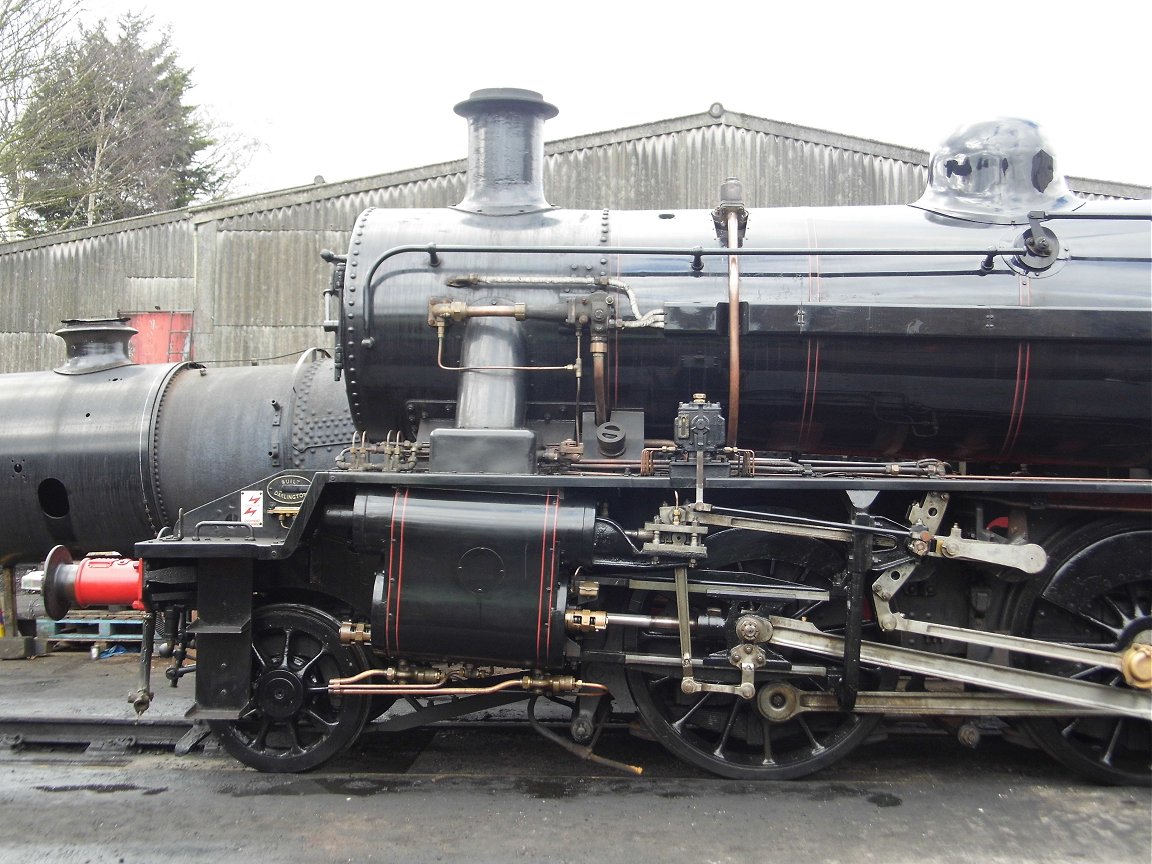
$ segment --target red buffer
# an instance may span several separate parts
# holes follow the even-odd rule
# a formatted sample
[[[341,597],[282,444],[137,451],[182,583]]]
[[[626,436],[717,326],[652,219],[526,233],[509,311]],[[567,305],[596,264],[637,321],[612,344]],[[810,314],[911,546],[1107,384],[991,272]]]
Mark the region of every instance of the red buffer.
[[[65,546],[59,545],[53,548],[45,560],[42,593],[48,615],[58,620],[64,617],[71,608],[95,606],[128,606],[141,611],[144,607],[142,597],[142,561],[109,555],[89,555],[76,564]]]

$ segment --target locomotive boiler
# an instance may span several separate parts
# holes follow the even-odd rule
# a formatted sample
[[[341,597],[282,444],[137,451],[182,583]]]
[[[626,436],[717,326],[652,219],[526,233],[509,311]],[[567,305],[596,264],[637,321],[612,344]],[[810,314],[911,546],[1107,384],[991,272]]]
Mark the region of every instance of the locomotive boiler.
[[[851,753],[885,716],[932,715],[971,733],[988,716],[1021,726],[1053,757],[1100,782],[1148,783],[1152,737],[1152,400],[1149,217],[1147,202],[1083,202],[1069,192],[1041,132],[1028,121],[1000,120],[964,129],[932,156],[928,190],[914,206],[754,210],[728,178],[712,211],[571,211],[549,205],[543,187],[543,122],[557,110],[531,90],[479,90],[455,109],[469,121],[469,188],[458,206],[440,210],[367,210],[356,222],[347,254],[325,253],[333,268],[326,319],[355,432],[332,464],[290,465],[165,519],[159,537],[136,545],[137,562],[73,558],[66,541],[45,562],[44,593],[59,610],[86,596],[139,598],[170,637],[172,683],[195,669],[195,717],[212,725],[231,754],[262,771],[307,771],[336,755],[399,697],[414,708],[380,722],[401,729],[528,698],[531,722],[537,698],[560,700],[572,713],[566,747],[588,758],[610,712],[638,714],[655,739],[688,762],[728,778],[798,778]],[[145,680],[135,698],[142,709],[152,696]]]
[[[53,371],[0,375],[0,449],[5,461],[0,490],[0,564],[37,560],[56,544],[84,552],[116,550],[130,555],[135,543],[152,537],[184,508],[190,508],[232,490],[240,478],[262,476],[279,468],[327,468],[354,432],[341,386],[335,385],[331,358],[323,351],[308,351],[293,365],[217,368],[198,363],[136,364],[129,357],[128,342],[136,332],[124,319],[68,320],[56,333],[65,342],[66,360]]]

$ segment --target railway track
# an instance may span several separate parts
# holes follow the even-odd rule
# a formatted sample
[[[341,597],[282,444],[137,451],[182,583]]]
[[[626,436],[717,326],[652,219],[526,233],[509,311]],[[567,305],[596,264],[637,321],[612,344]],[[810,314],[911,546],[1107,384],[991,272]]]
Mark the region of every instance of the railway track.
[[[129,752],[138,749],[173,749],[193,728],[191,721],[177,720],[147,720],[135,721],[109,718],[40,718],[11,717],[0,719],[0,752],[43,747],[85,747],[90,750]]]
[[[150,750],[171,751],[183,756],[199,745],[213,752],[217,746],[206,725],[182,719],[142,719],[138,721],[114,718],[36,717],[18,717],[0,717],[0,753],[43,749],[66,748],[97,753],[130,753]],[[429,731],[523,730],[527,734],[531,728],[524,719],[511,717],[504,719],[464,719],[442,720],[426,726]],[[402,725],[388,729],[382,724],[370,724],[363,733],[365,737],[395,735],[408,731]],[[627,734],[629,726],[625,723],[609,723],[604,730],[609,734]],[[567,723],[545,722],[545,726],[561,733]]]

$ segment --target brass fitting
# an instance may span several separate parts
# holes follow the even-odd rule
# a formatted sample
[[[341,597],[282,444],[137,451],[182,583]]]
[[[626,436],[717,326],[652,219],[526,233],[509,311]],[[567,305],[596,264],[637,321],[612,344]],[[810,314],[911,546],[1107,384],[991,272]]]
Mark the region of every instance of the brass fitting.
[[[526,675],[521,678],[521,687],[525,690],[539,692],[563,693],[574,691],[585,685],[571,675],[552,676],[548,675]]]
[[[578,585],[577,593],[580,598],[589,600],[594,599],[598,596],[600,586],[598,582],[591,580],[583,580]]]
[[[340,642],[344,644],[358,644],[371,642],[371,630],[370,625],[360,622],[345,622],[340,625],[339,634]]]
[[[468,310],[467,303],[460,301],[444,301],[440,302],[429,302],[429,324],[435,325],[439,320],[451,319],[458,322],[464,320]]]
[[[599,632],[607,629],[607,612],[573,608],[565,610],[565,623],[568,630],[573,632],[584,633]]]
[[[447,679],[447,675],[441,670],[433,668],[413,667],[402,664],[398,667],[390,667],[383,670],[385,677],[390,681],[426,685],[443,684]]]
[[[1147,690],[1152,689],[1152,645],[1141,643],[1133,643],[1122,654],[1122,670],[1126,683],[1133,688]]]

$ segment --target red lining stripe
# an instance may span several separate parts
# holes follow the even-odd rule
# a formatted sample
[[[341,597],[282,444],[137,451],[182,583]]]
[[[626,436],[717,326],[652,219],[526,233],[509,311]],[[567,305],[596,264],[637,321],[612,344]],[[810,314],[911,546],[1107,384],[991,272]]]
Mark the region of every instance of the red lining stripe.
[[[541,662],[546,662],[551,642],[551,613],[553,606],[553,596],[557,578],[557,538],[560,500],[558,492],[554,499],[552,518],[552,525],[550,559],[548,591],[548,602],[544,613],[546,617],[545,622],[544,656]]]
[[[392,589],[395,573],[393,565],[396,547],[396,534],[395,527],[399,495],[399,489],[394,494],[394,499],[390,522],[390,532],[389,553],[387,569],[387,587],[385,609],[385,653],[391,653],[391,635],[390,631],[391,625]]]
[[[813,356],[813,340],[808,340],[807,347],[808,352],[805,376],[805,391],[801,414],[797,447],[803,449],[810,434],[816,401],[816,397],[819,369],[820,340],[815,340],[815,352]]]
[[[1014,393],[1009,426],[1001,449],[1000,456],[1005,457],[1014,449],[1021,429],[1025,406],[1030,372],[1030,343],[1021,343],[1018,347],[1018,360],[1016,378],[1016,385]]]
[[[537,663],[539,663],[541,654],[541,635],[544,599],[544,590],[546,567],[546,558],[548,531],[549,508],[552,500],[552,493],[547,493],[545,503],[541,542],[540,572],[536,640],[536,653]]]
[[[396,598],[393,628],[393,638],[395,654],[400,654],[399,640],[400,606],[404,565],[404,540],[406,512],[409,490],[404,489],[402,508],[400,519],[400,527],[398,569],[396,577]]]

